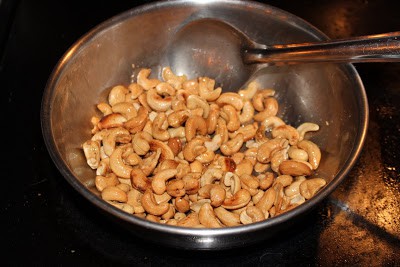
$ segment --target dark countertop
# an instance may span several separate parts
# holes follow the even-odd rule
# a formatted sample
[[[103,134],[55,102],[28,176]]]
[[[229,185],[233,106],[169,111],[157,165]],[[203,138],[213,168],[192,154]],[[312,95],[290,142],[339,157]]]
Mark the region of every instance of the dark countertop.
[[[99,23],[110,17],[135,6],[149,1],[48,1],[0,0],[0,82],[6,120],[2,127],[6,133],[6,146],[3,150],[2,194],[1,215],[3,250],[1,262],[7,266],[80,265],[194,265],[203,266],[208,265],[337,266],[400,266],[400,63],[363,63],[355,66],[365,85],[370,107],[370,120],[367,138],[363,151],[356,165],[346,179],[333,194],[307,215],[306,219],[276,238],[262,242],[254,246],[225,251],[213,252],[180,251],[151,244],[130,235],[107,220],[69,185],[57,170],[48,153],[43,141],[40,125],[40,107],[42,94],[48,77],[58,60],[75,40]],[[308,21],[332,38],[339,38],[400,30],[400,2],[396,0],[277,0],[273,1],[262,1],[290,12]]]

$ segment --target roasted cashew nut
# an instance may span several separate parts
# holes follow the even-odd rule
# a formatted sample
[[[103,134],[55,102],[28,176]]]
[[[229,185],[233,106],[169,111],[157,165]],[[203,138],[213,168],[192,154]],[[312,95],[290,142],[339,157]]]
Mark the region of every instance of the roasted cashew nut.
[[[146,96],[146,100],[148,104],[152,109],[156,111],[163,112],[167,111],[171,107],[172,103],[172,97],[170,96],[166,96],[164,97],[158,94],[156,90],[157,89],[149,89],[147,92]]]
[[[299,141],[303,140],[305,135],[307,132],[318,131],[320,126],[314,123],[306,122],[297,127],[297,130],[299,134]]]
[[[197,132],[201,135],[203,135],[203,136],[207,134],[207,128],[206,121],[200,116],[197,115],[190,117],[186,120],[185,127],[185,131],[186,141],[190,141],[196,136]]]
[[[125,102],[126,94],[130,91],[125,86],[121,85],[117,85],[112,88],[108,95],[108,103],[112,106],[122,102]]]
[[[206,203],[202,205],[199,211],[199,219],[200,223],[206,227],[213,228],[219,228],[223,226],[221,224],[216,217],[212,207],[210,203]]]
[[[128,179],[130,178],[130,174],[132,170],[131,166],[125,164],[123,160],[122,155],[128,147],[128,145],[123,145],[125,146],[120,146],[116,147],[116,148],[110,156],[110,167],[113,172],[119,177],[123,178]]]
[[[148,78],[151,72],[151,69],[145,68],[140,70],[137,76],[137,83],[141,86],[146,90],[149,90],[156,87],[160,82],[158,79],[150,79]]]
[[[298,143],[298,147],[306,151],[308,155],[308,162],[310,163],[314,170],[318,168],[321,158],[321,152],[319,148],[316,144],[309,140],[303,140]]]
[[[236,226],[240,225],[240,220],[239,215],[229,211],[222,207],[216,207],[218,208],[214,208],[214,212],[219,221],[221,221],[223,225],[230,226]]]
[[[221,206],[221,205],[225,199],[226,193],[225,189],[220,185],[216,184],[206,184],[206,185],[200,188],[197,194],[201,197],[206,198],[211,200],[211,203],[210,203],[213,207],[217,207]]]
[[[177,170],[175,169],[164,169],[166,170],[162,170],[155,175],[152,179],[151,184],[152,188],[155,193],[160,195],[164,193],[166,190],[166,181],[172,178],[177,174]]]
[[[220,106],[229,105],[233,106],[236,110],[237,111],[241,111],[243,107],[244,103],[242,98],[241,97],[238,93],[228,92],[224,93],[222,93],[216,101],[216,103]]]
[[[161,203],[158,204],[151,189],[147,189],[144,193],[141,198],[141,203],[145,211],[150,214],[157,216],[160,216],[164,214],[169,211],[170,206],[171,205],[165,202]]]
[[[148,111],[145,107],[141,106],[138,111],[137,114],[137,116],[129,120],[124,123],[124,127],[130,131],[130,133],[136,133],[140,131],[142,131],[148,120]]]
[[[133,168],[130,175],[131,183],[133,188],[141,192],[143,192],[150,188],[151,188],[151,181],[150,181],[142,170],[138,168]]]
[[[250,201],[251,199],[251,195],[249,191],[245,189],[241,189],[238,191],[230,198],[225,199],[222,205],[222,207],[229,210],[242,208],[243,207],[247,205]]]
[[[127,120],[124,116],[118,113],[112,113],[110,114],[105,116],[101,118],[97,125],[98,129],[102,130],[103,129],[107,129],[117,127],[122,127]]]
[[[82,144],[82,147],[83,149],[87,164],[93,169],[97,169],[99,167],[100,163],[100,143],[97,141],[89,140]]]

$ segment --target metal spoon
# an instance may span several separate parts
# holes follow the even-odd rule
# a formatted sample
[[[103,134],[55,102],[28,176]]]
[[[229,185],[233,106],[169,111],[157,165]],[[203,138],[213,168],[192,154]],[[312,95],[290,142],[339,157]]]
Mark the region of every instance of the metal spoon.
[[[265,45],[256,43],[247,37],[243,32],[224,22],[214,19],[200,19],[188,23],[179,30],[170,44],[168,55],[169,65],[177,72],[187,73],[190,69],[192,77],[205,76],[215,78],[217,82],[223,86],[226,91],[235,91],[242,87],[257,70],[270,65],[326,62],[347,63],[376,62],[389,62],[400,61],[400,32],[396,32],[327,41],[293,44],[281,44]]]

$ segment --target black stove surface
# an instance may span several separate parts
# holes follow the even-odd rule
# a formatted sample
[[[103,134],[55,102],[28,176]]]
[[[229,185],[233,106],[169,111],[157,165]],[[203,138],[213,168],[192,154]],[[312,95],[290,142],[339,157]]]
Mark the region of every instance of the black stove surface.
[[[400,63],[364,63],[355,65],[363,81],[369,101],[370,119],[367,139],[362,153],[355,167],[334,193],[308,214],[306,218],[278,236],[253,246],[224,251],[183,251],[172,248],[159,247],[156,243],[148,243],[129,234],[110,221],[69,185],[55,167],[44,144],[40,124],[40,111],[41,99],[46,82],[53,68],[66,50],[80,37],[99,23],[119,13],[149,1],[62,1],[28,1],[0,0],[0,82],[5,122],[2,127],[5,132],[5,145],[2,150],[3,157],[1,214],[3,252],[1,262],[8,266],[89,265],[147,265],[187,265],[208,266],[212,265],[267,266],[400,266]],[[340,38],[400,30],[399,0],[272,0],[261,1],[292,13],[308,21],[332,38]]]

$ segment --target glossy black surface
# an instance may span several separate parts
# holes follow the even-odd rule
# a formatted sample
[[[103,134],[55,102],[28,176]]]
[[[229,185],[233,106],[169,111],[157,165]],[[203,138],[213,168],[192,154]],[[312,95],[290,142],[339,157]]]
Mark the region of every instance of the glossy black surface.
[[[250,247],[216,252],[179,251],[172,248],[158,247],[156,243],[147,243],[129,234],[104,216],[82,197],[65,181],[52,162],[43,141],[40,125],[40,107],[42,94],[48,77],[58,60],[74,41],[97,24],[114,15],[148,1],[98,1],[94,2],[72,1],[25,1],[1,0],[0,5],[0,84],[3,106],[7,107],[3,113],[3,158],[1,215],[3,250],[2,262],[8,265],[114,265],[118,264],[143,265],[246,265],[250,266],[261,265],[284,266],[302,265],[335,266],[400,266],[400,111],[400,63],[364,63],[355,65],[364,83],[370,104],[370,125],[364,149],[356,165],[342,185],[302,221],[298,222],[286,232],[275,238]],[[386,0],[299,0],[263,1],[290,12],[308,21],[332,38],[337,38],[380,33],[400,30],[399,2]]]

